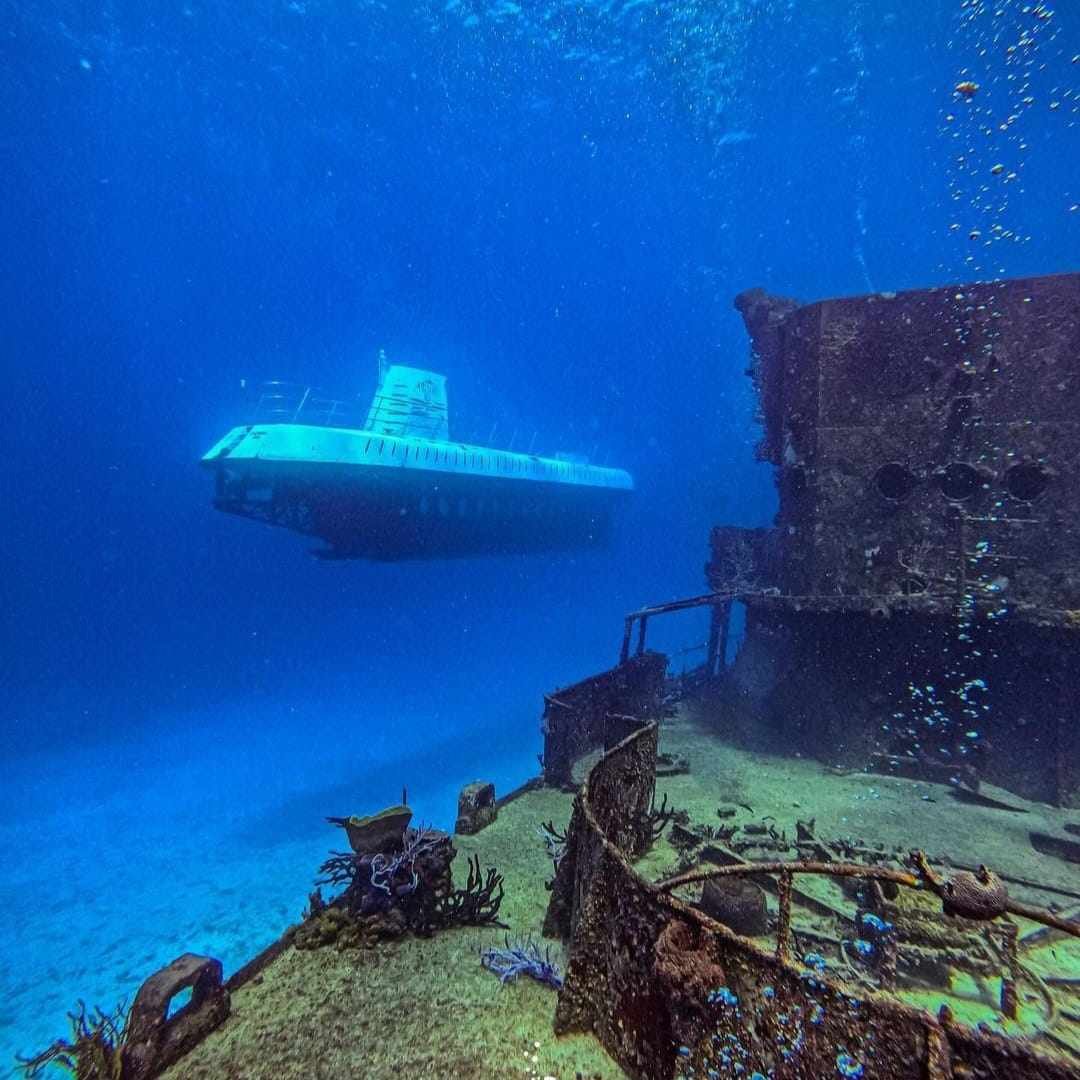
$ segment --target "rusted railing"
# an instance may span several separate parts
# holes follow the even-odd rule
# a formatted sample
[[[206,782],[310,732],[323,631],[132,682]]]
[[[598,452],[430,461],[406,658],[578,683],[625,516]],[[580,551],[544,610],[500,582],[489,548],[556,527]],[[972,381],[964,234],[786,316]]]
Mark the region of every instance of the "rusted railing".
[[[544,748],[541,760],[545,782],[554,786],[576,789],[571,772],[574,760],[596,748],[609,749],[640,724],[639,718],[659,718],[667,658],[658,653],[643,653],[609,670],[546,695],[542,726]]]
[[[620,652],[620,663],[626,663],[630,657],[631,645],[636,623],[637,629],[636,656],[646,653],[646,639],[649,620],[656,616],[708,606],[712,609],[709,638],[706,647],[705,665],[713,674],[722,664],[726,649],[731,601],[740,595],[732,592],[717,592],[678,600],[637,610],[625,616],[623,637]]]
[[[556,1032],[593,1031],[623,1068],[636,1079],[671,1080],[676,1075],[769,1075],[777,1080],[841,1075],[864,1078],[946,1080],[962,1076],[976,1080],[1076,1080],[1074,1067],[1036,1052],[1029,1044],[955,1023],[945,1008],[936,1018],[885,993],[851,986],[792,953],[791,898],[794,877],[801,872],[862,877],[933,892],[958,913],[986,917],[1008,910],[1072,934],[1076,924],[1007,900],[991,875],[970,875],[977,887],[959,875],[944,882],[921,860],[912,870],[832,863],[756,863],[698,871],[654,885],[636,873],[619,835],[638,835],[625,824],[641,811],[643,794],[651,790],[650,759],[655,762],[657,726],[649,723],[609,751],[591,771],[575,802],[564,855],[554,881],[545,932],[562,937],[569,943],[569,961],[555,1016]],[[716,876],[764,873],[779,878],[780,911],[774,950],[740,936],[672,893],[676,887]]]

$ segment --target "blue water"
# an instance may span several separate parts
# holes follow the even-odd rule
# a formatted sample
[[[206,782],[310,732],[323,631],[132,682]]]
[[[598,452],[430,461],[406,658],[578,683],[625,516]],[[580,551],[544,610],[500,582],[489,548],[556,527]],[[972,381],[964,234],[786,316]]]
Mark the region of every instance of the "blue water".
[[[752,459],[757,435],[744,332],[730,299],[755,284],[799,299],[1075,269],[1080,242],[1080,11],[1064,3],[1048,17],[1015,0],[795,4],[786,0],[406,3],[12,2],[0,5],[0,369],[4,375],[0,715],[5,766],[0,795],[0,891],[7,917],[0,957],[0,1062],[50,1040],[77,996],[108,1005],[182,950],[214,952],[232,970],[300,913],[313,871],[332,840],[322,815],[367,811],[397,799],[404,783],[420,816],[449,825],[459,784],[480,775],[506,790],[535,773],[541,692],[612,664],[627,609],[700,590],[710,524],[766,524],[774,508],[770,473]],[[396,362],[421,362],[448,375],[454,432],[483,440],[493,421],[539,448],[580,450],[634,471],[639,489],[611,551],[402,565],[315,563],[303,538],[214,514],[197,458],[244,414],[243,384],[280,376],[367,398],[381,348]],[[705,636],[689,617],[655,642],[677,649]],[[952,91],[966,77],[981,87],[970,102]],[[999,162],[1018,175],[1005,186],[989,170]]]

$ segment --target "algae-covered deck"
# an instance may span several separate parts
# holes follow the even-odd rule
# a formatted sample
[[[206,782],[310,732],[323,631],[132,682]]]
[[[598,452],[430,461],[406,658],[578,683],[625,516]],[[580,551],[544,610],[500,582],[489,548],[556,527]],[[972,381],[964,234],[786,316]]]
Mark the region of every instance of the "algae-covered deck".
[[[475,836],[454,836],[456,877],[462,879],[471,855],[505,874],[505,895],[499,915],[511,930],[466,928],[445,931],[428,938],[406,936],[365,949],[286,950],[258,975],[233,992],[231,1017],[164,1075],[175,1080],[314,1077],[450,1077],[615,1078],[626,1076],[591,1035],[554,1035],[555,992],[526,978],[503,986],[479,964],[479,951],[507,935],[540,937],[553,867],[537,830],[546,821],[564,829],[570,815],[573,797],[552,787],[535,787],[503,805],[495,822]],[[684,708],[661,728],[661,749],[689,764],[690,773],[659,778],[656,793],[697,822],[729,820],[717,817],[717,806],[736,806],[735,822],[772,819],[792,837],[796,820],[815,816],[819,837],[847,835],[871,846],[921,842],[930,852],[946,851],[959,860],[991,859],[998,869],[1037,879],[1068,894],[1076,884],[1068,867],[1033,850],[1025,837],[1028,827],[1058,828],[1068,812],[1011,796],[1021,813],[956,802],[943,815],[941,801],[952,802],[947,787],[870,774],[837,776],[814,761],[755,754],[722,741],[693,711]],[[959,1019],[1014,1035],[1033,1035],[1039,1026],[1040,1003],[1026,997],[1017,1021],[1006,1020],[986,987],[963,979],[948,989],[901,990],[899,997],[932,1013],[946,1001]],[[674,872],[680,856],[667,833],[636,866],[651,881]],[[853,919],[855,910],[834,882],[806,882],[801,888],[843,918]],[[1037,967],[1068,968],[1076,961],[1074,943],[1047,941],[1054,954],[1029,958]],[[797,901],[796,934],[812,933],[820,920]],[[1012,885],[1018,896],[1045,903],[1051,894]],[[544,940],[555,959],[564,960],[559,943]]]
[[[321,948],[308,952],[289,947],[252,980],[232,993],[231,1015],[225,1023],[163,1075],[174,1080],[283,1080],[355,1076],[371,1080],[414,1078],[558,1077],[616,1080],[625,1076],[591,1035],[553,1036],[556,992],[525,977],[501,987],[497,978],[481,967],[479,953],[484,946],[502,944],[506,934],[538,938],[549,895],[544,886],[553,868],[537,829],[546,820],[564,825],[570,814],[571,796],[541,787],[503,805],[495,822],[475,837],[455,836],[455,876],[463,883],[469,856],[478,855],[483,866],[496,865],[506,880],[500,918],[511,929],[471,928],[448,930],[428,938],[407,936],[366,949]],[[559,943],[551,943],[553,958],[562,959]]]

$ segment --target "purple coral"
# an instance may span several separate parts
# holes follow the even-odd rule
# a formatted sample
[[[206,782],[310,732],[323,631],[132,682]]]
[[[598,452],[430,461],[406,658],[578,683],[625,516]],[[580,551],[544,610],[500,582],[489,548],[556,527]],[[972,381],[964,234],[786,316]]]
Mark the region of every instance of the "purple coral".
[[[524,974],[557,990],[563,987],[563,978],[559,967],[551,959],[549,946],[542,952],[537,944],[530,939],[511,939],[508,935],[503,948],[492,947],[481,951],[481,965],[499,977],[500,983],[504,984]]]
[[[405,835],[403,851],[395,855],[377,854],[370,859],[370,880],[372,885],[391,896],[391,887],[403,869],[411,879],[398,884],[394,888],[393,895],[403,895],[416,889],[419,878],[414,866],[417,858],[436,847],[445,837],[424,825],[410,831]]]

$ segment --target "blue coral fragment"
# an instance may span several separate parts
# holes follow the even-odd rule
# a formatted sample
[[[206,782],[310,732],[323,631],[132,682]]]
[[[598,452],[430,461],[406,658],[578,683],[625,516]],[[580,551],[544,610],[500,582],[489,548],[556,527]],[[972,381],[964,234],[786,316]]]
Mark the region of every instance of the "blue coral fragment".
[[[556,989],[562,989],[563,979],[559,967],[551,960],[549,947],[542,952],[537,944],[530,939],[511,939],[508,935],[503,948],[492,947],[481,951],[481,966],[498,976],[501,984],[511,981],[523,974]]]
[[[719,1003],[730,1006],[735,1006],[738,1002],[738,996],[726,987],[722,987],[711,992],[707,997],[708,1003],[713,1004]]]
[[[852,1080],[857,1080],[864,1075],[864,1068],[862,1064],[845,1052],[842,1052],[837,1055],[836,1062],[837,1071],[840,1076]]]
[[[875,914],[871,913],[864,913],[861,918],[862,924],[880,934],[887,933],[893,929],[893,925],[883,920]]]

